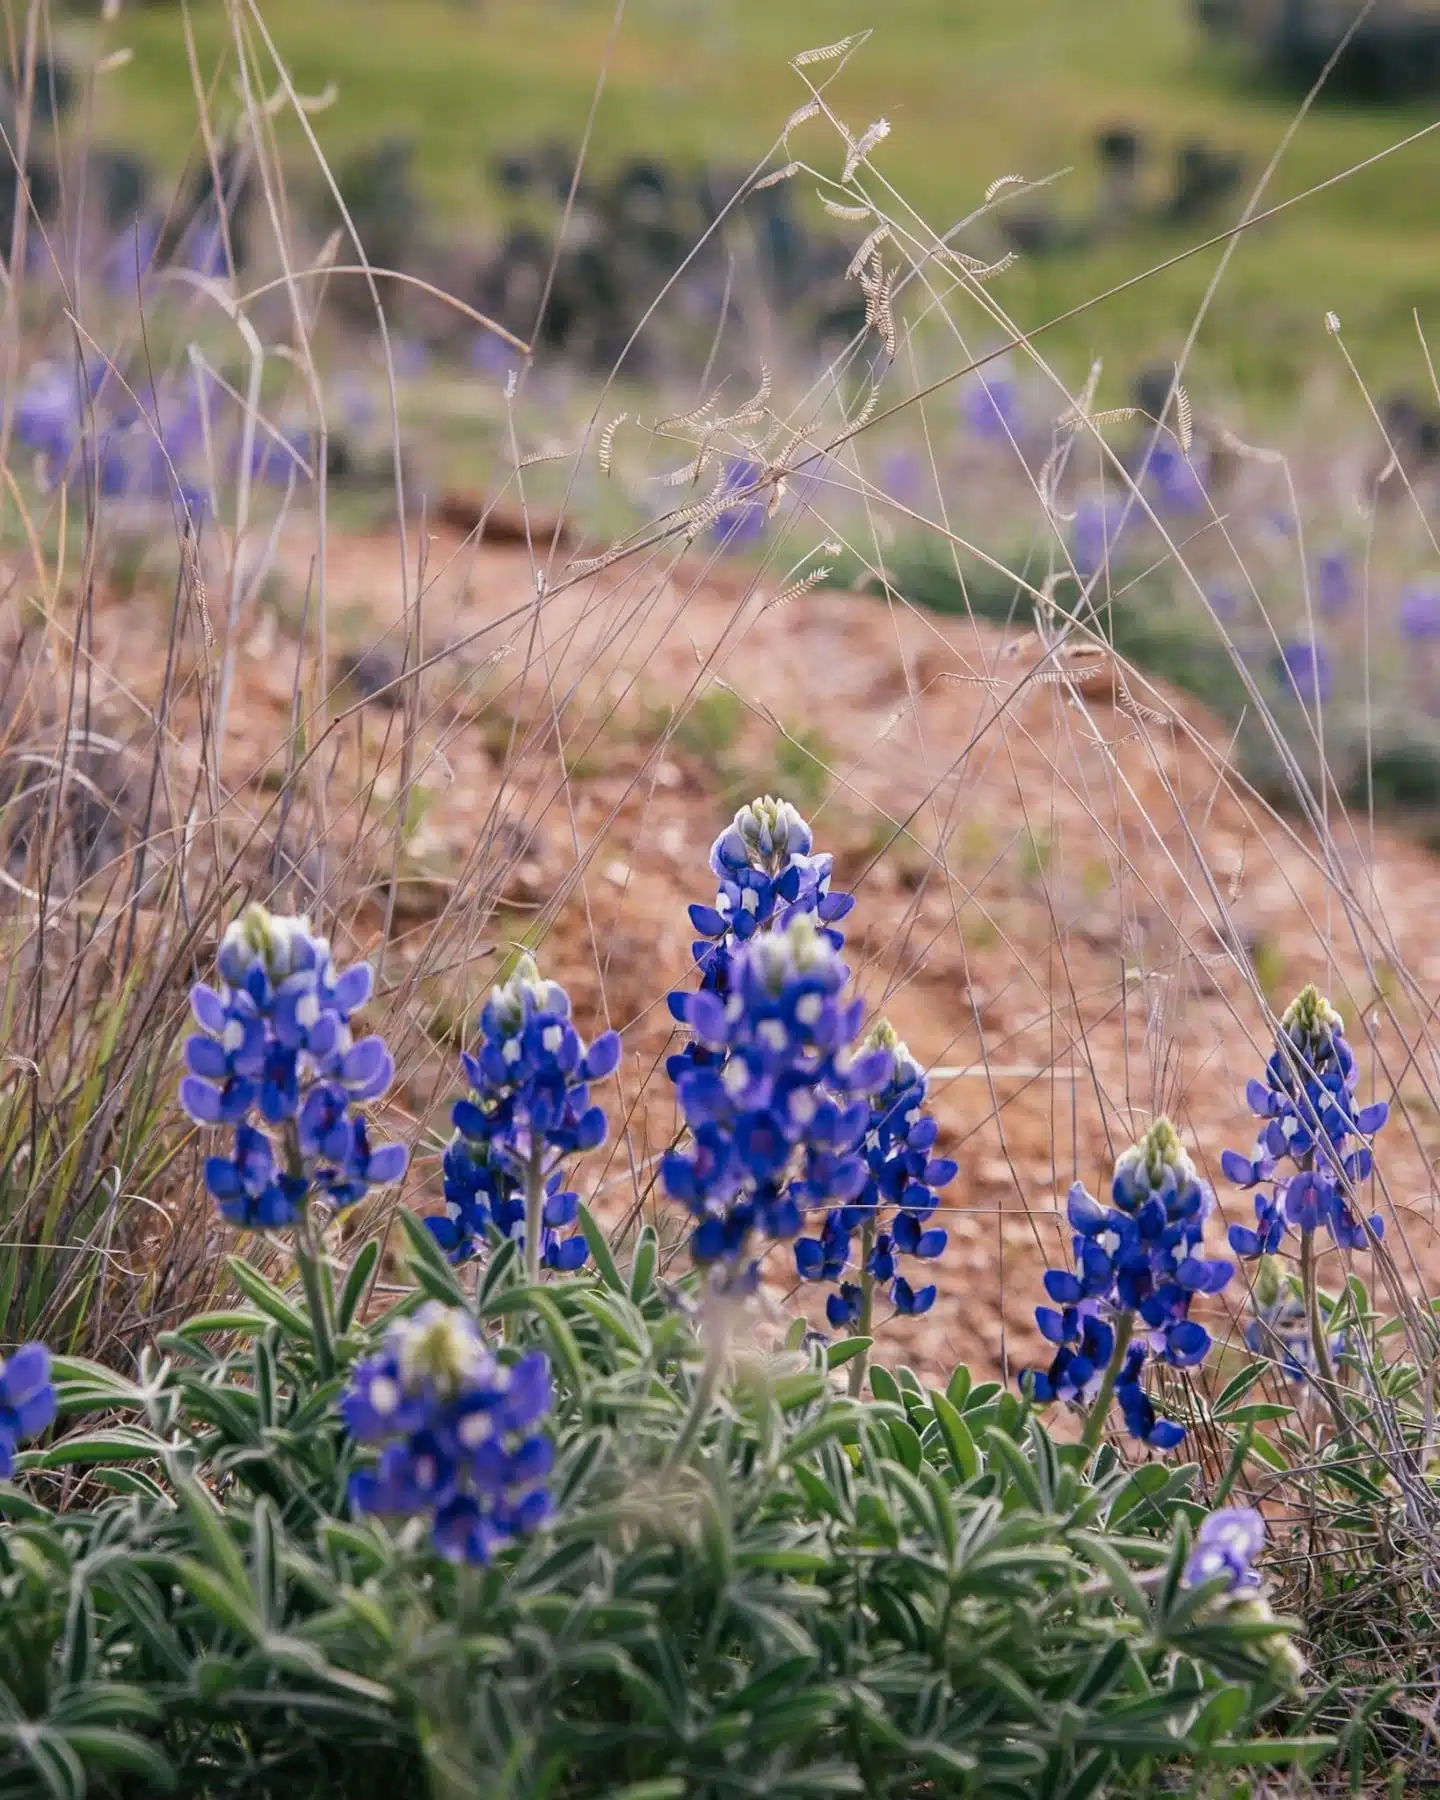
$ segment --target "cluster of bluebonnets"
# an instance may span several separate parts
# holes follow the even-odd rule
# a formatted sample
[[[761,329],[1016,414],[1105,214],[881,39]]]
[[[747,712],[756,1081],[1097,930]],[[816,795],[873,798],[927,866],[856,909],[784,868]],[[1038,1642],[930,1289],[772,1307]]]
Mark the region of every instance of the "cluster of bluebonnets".
[[[373,975],[364,963],[337,972],[327,940],[313,933],[304,917],[280,917],[253,905],[225,932],[217,957],[220,985],[195,984],[190,1003],[200,1029],[184,1045],[188,1073],[180,1085],[180,1102],[197,1123],[234,1128],[233,1153],[207,1159],[204,1178],[226,1221],[243,1229],[279,1230],[301,1224],[311,1198],[322,1197],[336,1209],[353,1205],[373,1188],[400,1180],[409,1156],[403,1144],[372,1145],[362,1105],[383,1095],[394,1077],[394,1060],[378,1034],[354,1039],[350,1020],[372,995]]]
[[[429,1228],[454,1261],[467,1261],[485,1246],[489,1229],[520,1244],[534,1273],[542,1265],[561,1272],[574,1271],[586,1261],[586,1244],[581,1234],[559,1235],[578,1218],[579,1197],[564,1186],[564,1166],[568,1158],[599,1147],[608,1132],[604,1108],[590,1101],[589,1084],[612,1074],[620,1059],[620,1036],[605,1032],[587,1049],[572,1023],[570,999],[561,985],[543,980],[532,957],[522,954],[508,980],[495,988],[481,1015],[479,1049],[461,1060],[473,1094],[454,1103],[455,1133],[444,1157],[445,1212],[429,1221]]]
[[[381,1446],[377,1467],[360,1470],[350,1479],[350,1502],[357,1511],[387,1516],[429,1516],[433,1545],[452,1561],[485,1562],[507,1540],[530,1533],[546,1521],[552,1503],[545,1483],[553,1465],[553,1444],[541,1427],[553,1404],[549,1363],[544,1351],[532,1351],[511,1364],[499,1360],[468,1311],[432,1301],[390,1330],[380,1354],[357,1365],[341,1407],[347,1427],[358,1443]]]
[[[1354,1191],[1371,1173],[1374,1159],[1368,1141],[1386,1124],[1388,1103],[1356,1104],[1357,1066],[1339,1015],[1313,985],[1303,989],[1283,1015],[1275,1051],[1268,1059],[1263,1080],[1251,1079],[1245,1094],[1252,1112],[1263,1122],[1252,1154],[1226,1150],[1220,1159],[1226,1176],[1244,1189],[1256,1189],[1256,1226],[1231,1226],[1228,1241],[1237,1255],[1249,1259],[1275,1253],[1290,1227],[1308,1235],[1324,1227],[1342,1249],[1363,1250],[1383,1236],[1383,1220],[1376,1213],[1361,1221],[1351,1204]]]
[[[691,908],[699,989],[671,995],[671,1010],[692,1035],[668,1063],[686,1130],[661,1164],[665,1187],[693,1216],[690,1248],[706,1295],[750,1292],[769,1247],[788,1241],[800,1279],[830,1285],[826,1309],[832,1329],[868,1333],[878,1292],[902,1315],[928,1311],[936,1291],[907,1274],[943,1253],[947,1234],[932,1221],[956,1163],[938,1155],[925,1072],[883,1020],[868,1032],[841,953],[851,898],[832,889],[832,859],[814,851],[812,829],[788,802],[764,797],[741,809],[711,849],[716,901]],[[250,906],[222,936],[216,985],[197,984],[180,1099],[193,1120],[234,1132],[232,1153],[207,1159],[204,1179],[226,1222],[246,1231],[291,1232],[311,1308],[334,1306],[314,1274],[320,1251],[311,1205],[341,1210],[406,1172],[404,1145],[372,1145],[365,1109],[389,1089],[395,1064],[380,1036],[355,1036],[352,1022],[373,991],[367,965],[336,970],[329,945],[306,921]],[[422,1522],[441,1555],[476,1563],[544,1523],[550,1512],[552,1375],[545,1354],[491,1343],[468,1309],[431,1301],[399,1320],[376,1353],[351,1369],[340,1412],[357,1452],[375,1454],[349,1481],[354,1511]],[[1191,1303],[1228,1285],[1235,1265],[1203,1251],[1213,1197],[1165,1118],[1117,1160],[1106,1205],[1076,1185],[1067,1199],[1075,1268],[1048,1270],[1038,1325],[1056,1349],[1050,1366],[1022,1378],[1035,1401],[1066,1401],[1087,1412],[1086,1443],[1097,1445],[1114,1402],[1131,1437],[1161,1452],[1181,1442],[1183,1427],[1161,1416],[1141,1380],[1148,1363],[1194,1369],[1212,1347]],[[569,996],[523,955],[485,1003],[443,1163],[446,1209],[428,1228],[457,1265],[514,1242],[530,1279],[579,1269],[586,1256],[568,1164],[605,1141],[608,1120],[590,1087],[617,1069],[621,1040],[607,1031],[587,1047],[572,1021]],[[1226,1174],[1262,1192],[1255,1226],[1231,1229],[1236,1253],[1261,1258],[1257,1307],[1296,1380],[1311,1370],[1317,1319],[1275,1275],[1273,1256],[1289,1224],[1308,1242],[1321,1224],[1347,1249],[1379,1236],[1379,1219],[1358,1223],[1349,1196],[1370,1171],[1369,1137],[1385,1122],[1384,1106],[1357,1107],[1355,1061],[1335,1012],[1310,988],[1285,1013],[1275,1054],[1248,1097],[1265,1124],[1253,1157],[1226,1156]],[[57,1412],[47,1350],[28,1343],[0,1365],[0,1477],[12,1472],[18,1443],[44,1432]],[[1191,1586],[1225,1577],[1234,1598],[1252,1590],[1265,1527],[1257,1514],[1230,1509],[1205,1522],[1186,1569]]]
[[[877,1286],[901,1314],[920,1314],[934,1304],[934,1284],[915,1285],[899,1268],[902,1257],[925,1262],[943,1253],[947,1233],[929,1222],[957,1165],[931,1154],[939,1128],[925,1112],[925,1075],[883,1020],[862,1040],[863,1003],[849,991],[841,927],[854,898],[832,889],[832,857],[814,851],[811,827],[789,803],[765,795],[740,810],[712,846],[710,866],[719,883],[715,903],[691,906],[700,991],[671,993],[670,1012],[693,1036],[668,1063],[690,1139],[667,1155],[661,1168],[667,1192],[695,1218],[690,1250],[718,1287],[753,1287],[764,1248],[793,1238],[799,1277],[832,1285],[826,1313],[834,1328],[868,1327]],[[808,1217],[819,1219],[819,1236],[800,1236]]]
[[[1045,1290],[1055,1305],[1037,1307],[1036,1319],[1043,1336],[1058,1347],[1049,1368],[1024,1377],[1036,1401],[1062,1400],[1090,1409],[1100,1428],[1112,1397],[1119,1404],[1128,1434],[1145,1444],[1166,1451],[1183,1440],[1184,1428],[1160,1415],[1140,1379],[1148,1359],[1182,1369],[1198,1367],[1212,1347],[1210,1333],[1189,1314],[1196,1295],[1220,1293],[1235,1273],[1232,1262],[1203,1255],[1204,1229],[1215,1201],[1167,1119],[1161,1118],[1116,1162],[1108,1208],[1077,1182],[1067,1197],[1067,1215],[1073,1230],[1074,1269],[1051,1269],[1045,1275]]]

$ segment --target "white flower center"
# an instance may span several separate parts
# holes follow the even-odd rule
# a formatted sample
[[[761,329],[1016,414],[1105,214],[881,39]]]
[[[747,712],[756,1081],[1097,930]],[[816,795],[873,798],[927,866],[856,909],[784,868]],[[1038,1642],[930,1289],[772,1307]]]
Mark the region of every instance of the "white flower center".
[[[557,1024],[552,1024],[544,1029],[542,1036],[542,1044],[547,1053],[552,1054],[556,1053],[559,1049],[563,1040],[563,1028]]]
[[[320,1008],[317,996],[312,992],[308,992],[301,996],[296,1005],[296,1018],[299,1025],[307,1029],[318,1023],[320,1016]]]
[[[823,1003],[821,996],[812,993],[804,995],[796,1004],[795,1013],[798,1020],[807,1027],[813,1027],[822,1015]]]
[[[787,1035],[783,1025],[779,1020],[769,1019],[760,1022],[757,1028],[757,1037],[769,1047],[777,1051],[783,1050],[787,1044]]]
[[[503,1061],[513,1064],[519,1061],[522,1053],[522,1047],[519,1039],[513,1037],[506,1040],[502,1050]]]
[[[228,1052],[232,1052],[240,1048],[244,1042],[245,1034],[242,1022],[237,1019],[229,1019],[225,1024],[221,1040],[223,1048]]]
[[[400,1399],[400,1389],[397,1383],[387,1376],[377,1376],[371,1381],[369,1398],[372,1409],[381,1417],[386,1417],[395,1411]]]
[[[742,908],[746,913],[753,914],[758,913],[758,893],[753,889],[747,888],[742,891],[741,902]]]
[[[749,1072],[743,1061],[734,1060],[726,1064],[722,1077],[724,1087],[730,1095],[737,1096],[744,1091],[749,1081]]]
[[[468,1448],[474,1448],[487,1440],[493,1433],[493,1426],[490,1416],[482,1411],[475,1411],[464,1416],[457,1427],[457,1436],[462,1445]]]

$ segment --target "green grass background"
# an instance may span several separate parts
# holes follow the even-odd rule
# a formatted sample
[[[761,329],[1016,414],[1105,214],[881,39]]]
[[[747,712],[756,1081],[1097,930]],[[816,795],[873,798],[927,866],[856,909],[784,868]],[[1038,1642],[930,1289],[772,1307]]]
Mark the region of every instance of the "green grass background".
[[[1179,142],[1200,135],[1262,167],[1295,110],[1199,33],[1183,0],[768,0],[628,0],[610,59],[593,149],[597,168],[636,152],[749,166],[804,94],[787,61],[795,52],[870,25],[875,33],[831,91],[856,131],[883,112],[894,131],[875,159],[884,176],[933,224],[944,228],[973,206],[996,175],[1075,169],[1050,192],[1065,213],[1084,214],[1094,192],[1093,136],[1113,121],[1137,125],[1151,140],[1157,196]],[[337,155],[387,132],[414,137],[427,198],[439,219],[461,231],[493,221],[496,204],[483,175],[491,151],[554,134],[578,141],[615,15],[611,0],[272,0],[265,15],[302,91],[338,84],[338,100],[316,123],[327,152]],[[1416,325],[1440,320],[1440,133],[1254,232],[1240,249],[1198,349],[1194,379],[1273,402],[1328,361],[1323,314],[1336,310],[1367,380],[1424,383]],[[130,9],[95,38],[97,47],[131,46],[135,60],[104,78],[97,123],[177,171],[194,146],[195,111],[178,7]],[[1219,254],[1212,249],[1094,309],[1048,341],[1074,365],[1099,354],[1121,368],[1174,353]],[[1102,250],[1023,266],[1004,278],[1002,302],[1028,328],[1173,254],[1205,233],[1148,228]],[[1277,200],[1336,174],[1430,122],[1427,109],[1365,112],[1326,107],[1305,122],[1269,193]],[[197,0],[192,13],[201,66],[210,75],[226,51],[228,27],[220,0]],[[839,159],[824,127],[808,126],[793,147],[828,166]],[[219,78],[218,113],[237,110],[233,59]]]

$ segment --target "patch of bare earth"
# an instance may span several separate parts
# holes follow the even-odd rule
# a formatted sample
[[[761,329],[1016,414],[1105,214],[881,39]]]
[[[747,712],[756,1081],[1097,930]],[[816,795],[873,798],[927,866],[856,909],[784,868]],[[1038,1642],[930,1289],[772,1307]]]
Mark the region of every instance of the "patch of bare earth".
[[[329,667],[351,673],[306,729],[299,800],[281,794],[293,728],[324,688],[312,654],[296,696],[295,637],[301,604],[244,620],[224,763],[223,852],[283,880],[365,950],[392,926],[383,971],[417,1155],[408,1201],[438,1205],[438,1152],[458,1072],[453,1058],[506,946],[524,934],[573,994],[582,1027],[624,1030],[615,1138],[579,1177],[612,1220],[639,1211],[681,1239],[653,1172],[676,1121],[661,1063],[674,1038],[664,994],[691,979],[687,903],[711,898],[707,846],[739,799],[790,787],[858,901],[847,930],[856,982],[934,1074],[933,1102],[961,1175],[944,1197],[950,1241],[932,1314],[886,1327],[882,1353],[934,1376],[961,1360],[1010,1372],[1040,1355],[1032,1317],[1043,1267],[1066,1249],[1057,1211],[1073,1178],[1102,1187],[1111,1158],[1161,1108],[1173,1116],[1220,1195],[1212,1249],[1250,1204],[1219,1176],[1219,1151],[1251,1141],[1243,1082],[1263,1062],[1265,1026],[1250,974],[1277,1005],[1309,978],[1326,985],[1362,1045],[1363,1089],[1406,1101],[1384,1144],[1385,1191],[1375,1197],[1415,1285],[1440,1268],[1431,1167],[1440,1139],[1423,1069],[1405,1053],[1440,979],[1433,931],[1436,861],[1410,840],[1337,827],[1338,853],[1264,812],[1228,775],[1222,731],[1195,705],[1076,659],[1063,683],[1018,634],[825,590],[772,606],[773,584],[706,567],[695,550],[676,568],[618,566],[538,601],[529,554],[432,537],[419,581],[403,597],[398,539],[340,539],[330,545],[325,592]],[[166,620],[133,602],[96,620],[97,650],[118,707],[154,706]],[[195,635],[169,724],[178,769],[197,759],[205,660]],[[288,571],[297,597],[309,578],[308,553],[297,548]],[[783,1249],[770,1259],[776,1291],[792,1286]]]

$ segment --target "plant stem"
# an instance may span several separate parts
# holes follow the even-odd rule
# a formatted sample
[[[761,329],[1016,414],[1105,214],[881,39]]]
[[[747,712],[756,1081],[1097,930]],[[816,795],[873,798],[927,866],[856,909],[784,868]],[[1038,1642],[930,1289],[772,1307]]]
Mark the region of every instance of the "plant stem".
[[[531,1286],[538,1285],[540,1279],[544,1197],[544,1180],[542,1162],[543,1148],[538,1142],[534,1142],[526,1165],[524,1265],[526,1283]]]
[[[315,1237],[311,1216],[307,1207],[295,1235],[295,1255],[314,1335],[316,1365],[323,1380],[335,1374],[335,1362],[332,1317],[332,1300],[326,1271],[322,1270],[320,1253]]]
[[[1338,1435],[1347,1443],[1350,1437],[1349,1424],[1340,1402],[1319,1295],[1313,1229],[1302,1229],[1300,1259],[1302,1286],[1318,1385],[1323,1393],[1330,1408]]]
[[[875,1283],[870,1267],[875,1225],[872,1217],[861,1228],[861,1304],[856,1336],[872,1336],[874,1291]],[[851,1398],[860,1398],[868,1366],[868,1349],[851,1360],[848,1389]]]
[[[1126,1311],[1116,1323],[1114,1348],[1103,1378],[1099,1392],[1087,1418],[1081,1442],[1084,1451],[1088,1456],[1097,1449],[1103,1436],[1118,1376],[1123,1365],[1134,1328],[1134,1314]]]
[[[726,1356],[728,1329],[722,1321],[728,1320],[728,1307],[711,1307],[706,1322],[705,1359],[688,1414],[662,1466],[662,1475],[670,1475],[686,1460],[698,1437],[713,1403]]]
[[[314,1337],[316,1365],[323,1380],[335,1374],[334,1335],[334,1295],[327,1264],[322,1270],[322,1259],[309,1200],[303,1202],[294,1234],[294,1251]],[[304,1180],[307,1172],[293,1118],[284,1126],[283,1139],[288,1174]]]

